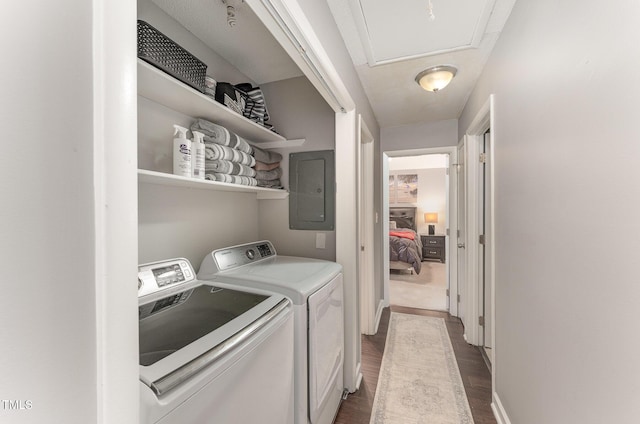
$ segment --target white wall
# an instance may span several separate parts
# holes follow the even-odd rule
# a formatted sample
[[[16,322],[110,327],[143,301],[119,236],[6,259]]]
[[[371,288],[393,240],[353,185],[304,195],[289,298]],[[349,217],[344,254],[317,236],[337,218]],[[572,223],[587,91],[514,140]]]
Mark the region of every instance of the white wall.
[[[381,129],[381,140],[380,147],[381,151],[395,151],[439,147],[454,146],[458,144],[458,121],[455,119],[420,124],[392,127],[386,127]]]
[[[637,316],[640,294],[637,265],[640,248],[640,185],[638,113],[640,109],[640,58],[638,54],[640,3],[630,0],[609,3],[542,0],[534,2],[518,1],[483,73],[460,119],[461,136],[489,94],[495,93],[496,117],[493,129],[495,139],[496,249],[496,392],[510,421],[517,424],[562,423],[636,423],[640,414],[640,363],[637,358],[640,347],[640,321]]]
[[[284,149],[273,149],[283,155],[282,167],[283,171],[282,183],[288,190],[289,184],[289,153],[335,149],[335,114],[309,81],[304,76],[261,86],[266,99],[268,99],[267,106],[276,130],[283,132],[291,139],[305,138],[304,146]],[[259,205],[259,238],[272,241],[279,254],[308,257],[335,261],[335,231],[323,231],[289,230],[289,198],[281,200],[260,200]],[[326,239],[325,249],[316,249],[316,233],[322,233]]]
[[[3,177],[0,182],[3,199],[1,227],[3,283],[2,324],[0,331],[0,394],[0,421],[17,423],[50,422],[87,423],[96,420],[96,376],[94,256],[93,187],[92,46],[91,3],[67,0],[65,16],[59,16],[60,4],[28,1],[11,6],[0,28],[5,56],[20,59],[3,66],[2,125],[6,151],[0,158]],[[11,412],[3,400],[31,401],[32,409]],[[25,31],[24,22],[29,22],[34,31]]]
[[[123,190],[126,195],[110,197],[109,166],[122,165],[120,181],[136,181],[132,165],[136,149],[130,148],[135,132],[111,140],[106,147],[97,139],[107,134],[120,136],[132,119],[113,122],[105,115],[118,116],[109,107],[118,103],[121,112],[135,114],[130,95],[126,105],[116,101],[128,96],[119,91],[111,92],[98,103],[98,78],[102,88],[113,88],[111,75],[100,74],[105,68],[131,75],[118,57],[107,65],[102,60],[113,54],[109,25],[100,26],[110,17],[112,23],[120,23],[112,12],[128,18],[133,12],[120,2],[111,2],[109,12],[96,16],[93,12],[105,5],[100,1],[91,2],[68,0],[56,3],[29,0],[4,7],[0,38],[7,60],[2,70],[1,123],[6,150],[0,159],[0,191],[3,196],[0,225],[3,303],[0,314],[0,423],[58,422],[83,424],[118,417],[117,422],[130,423],[137,414],[135,397],[122,403],[114,393],[112,383],[117,380],[122,395],[137,394],[135,344],[128,344],[138,334],[135,326],[123,327],[117,336],[125,342],[112,344],[114,362],[97,348],[105,341],[112,341],[113,327],[101,321],[104,313],[118,311],[123,314],[112,318],[115,323],[135,323],[136,297],[132,287],[130,299],[120,302],[112,289],[101,284],[123,275],[121,267],[135,275],[135,250],[124,247],[121,251],[125,258],[104,257],[121,240],[119,231],[130,229],[135,215],[135,203],[113,233],[101,233],[123,209],[119,201],[136,191],[133,187]],[[118,28],[120,33],[132,35],[131,42],[120,45],[121,51],[134,54],[134,24]],[[107,397],[118,411],[108,412],[103,409]],[[123,79],[118,86],[131,90],[133,79]],[[109,211],[101,202],[106,197],[114,201]],[[125,278],[113,285],[120,288],[128,284]],[[119,149],[124,156],[115,158],[110,155]],[[117,370],[110,367],[124,357]],[[115,267],[106,270],[100,267],[106,263]],[[27,21],[31,30],[24,30]],[[111,126],[105,130],[100,123]]]
[[[389,157],[389,170],[392,171],[400,170],[419,169],[446,168],[448,164],[448,155],[442,154],[428,154],[424,155],[407,156],[395,157]]]
[[[139,263],[145,263],[183,256],[189,260],[197,271],[202,260],[212,250],[238,244],[252,242],[258,240],[258,208],[255,194],[179,188],[153,184],[141,184],[139,192]]]

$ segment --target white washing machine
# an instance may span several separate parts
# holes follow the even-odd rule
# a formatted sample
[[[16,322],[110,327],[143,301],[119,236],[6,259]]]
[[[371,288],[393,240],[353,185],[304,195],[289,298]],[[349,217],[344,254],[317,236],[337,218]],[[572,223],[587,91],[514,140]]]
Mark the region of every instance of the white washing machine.
[[[266,290],[286,295],[294,303],[295,381],[295,424],[332,424],[339,407],[344,389],[343,378],[344,344],[343,280],[341,264],[315,259],[287,256],[278,256],[272,244],[268,240],[215,250],[205,257],[198,272],[198,279],[211,280],[214,284],[223,283]]]
[[[195,279],[195,273],[188,260],[179,258],[140,266],[138,288],[139,295],[140,423],[185,424],[244,424],[249,423],[294,424],[294,319],[291,301],[281,294],[220,283],[202,282]]]

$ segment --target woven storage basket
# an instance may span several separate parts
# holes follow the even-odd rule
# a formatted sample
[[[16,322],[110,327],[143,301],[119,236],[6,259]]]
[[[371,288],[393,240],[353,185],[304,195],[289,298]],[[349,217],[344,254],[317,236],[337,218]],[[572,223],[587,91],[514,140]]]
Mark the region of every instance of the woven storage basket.
[[[150,25],[144,21],[138,19],[137,26],[138,57],[155,66],[174,77],[203,93],[205,92],[205,80],[207,65],[202,62]]]

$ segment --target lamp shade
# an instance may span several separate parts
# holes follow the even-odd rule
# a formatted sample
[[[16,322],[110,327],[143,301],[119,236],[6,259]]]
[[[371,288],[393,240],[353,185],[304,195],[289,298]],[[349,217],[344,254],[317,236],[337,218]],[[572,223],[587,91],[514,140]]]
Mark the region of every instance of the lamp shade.
[[[446,87],[451,81],[456,74],[457,70],[454,66],[445,66],[443,65],[430,68],[423,71],[418,74],[415,79],[418,84],[425,90],[429,91],[436,92]]]
[[[424,213],[424,219],[425,223],[432,224],[438,223],[438,214],[433,212],[426,212],[428,213]]]

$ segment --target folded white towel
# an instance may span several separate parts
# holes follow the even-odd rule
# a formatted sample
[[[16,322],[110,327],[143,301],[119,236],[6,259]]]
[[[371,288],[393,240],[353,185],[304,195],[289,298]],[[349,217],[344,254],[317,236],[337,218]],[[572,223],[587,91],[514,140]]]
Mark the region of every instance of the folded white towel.
[[[248,166],[253,167],[256,162],[254,157],[244,152],[214,143],[208,142],[210,143],[205,143],[205,158],[208,160],[226,160],[239,163]]]
[[[198,119],[191,125],[190,129],[193,131],[198,131],[204,134],[204,142],[211,142],[236,149],[249,154],[253,152],[251,145],[246,140],[222,126],[203,119]]]

